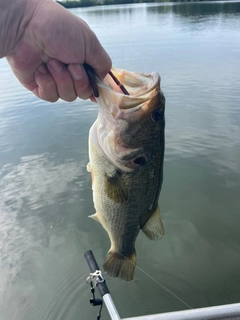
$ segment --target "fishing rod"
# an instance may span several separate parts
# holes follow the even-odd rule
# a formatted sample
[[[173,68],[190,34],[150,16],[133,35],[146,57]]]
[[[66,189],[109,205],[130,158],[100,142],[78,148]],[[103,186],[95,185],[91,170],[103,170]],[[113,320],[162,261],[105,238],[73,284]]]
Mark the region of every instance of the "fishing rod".
[[[240,303],[236,303],[234,304],[222,305],[218,306],[199,308],[188,310],[184,310],[159,314],[147,315],[128,318],[124,318],[123,320],[194,320],[201,320],[205,319],[212,320],[240,320]],[[104,301],[110,316],[112,320],[121,320],[121,318],[120,317],[113,302],[109,291],[105,281],[97,264],[93,254],[91,250],[87,250],[84,255],[91,271],[88,278],[87,277],[87,282],[90,283],[93,296],[90,300],[90,305],[95,306],[100,305],[100,310],[96,320],[100,320],[103,301]],[[94,287],[97,287],[102,298],[103,299],[96,299],[94,294],[95,290]]]
[[[90,300],[90,304],[93,306],[100,306],[99,314],[97,316],[97,320],[100,320],[103,302],[103,300],[107,308],[109,314],[112,320],[121,320],[121,319],[116,308],[112,299],[108,288],[97,263],[94,256],[92,251],[90,250],[89,250],[84,253],[85,258],[87,262],[91,272],[86,281],[91,284],[90,285],[91,292],[93,296]],[[95,287],[97,287],[102,299],[96,299],[95,296]]]

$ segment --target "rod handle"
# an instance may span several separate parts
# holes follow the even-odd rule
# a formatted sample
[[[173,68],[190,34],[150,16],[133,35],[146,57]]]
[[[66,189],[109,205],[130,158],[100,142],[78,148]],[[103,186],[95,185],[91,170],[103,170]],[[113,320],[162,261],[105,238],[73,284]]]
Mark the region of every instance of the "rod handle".
[[[90,250],[89,250],[85,252],[84,255],[89,267],[91,272],[93,273],[97,270],[100,270],[98,265],[96,261],[92,251]]]
[[[100,270],[98,265],[96,261],[92,251],[90,250],[89,250],[85,252],[84,255],[89,267],[91,272],[93,273],[97,270]],[[103,282],[99,282],[97,283],[97,287],[101,296],[103,297],[105,294],[109,293],[109,290],[104,279],[103,278]]]

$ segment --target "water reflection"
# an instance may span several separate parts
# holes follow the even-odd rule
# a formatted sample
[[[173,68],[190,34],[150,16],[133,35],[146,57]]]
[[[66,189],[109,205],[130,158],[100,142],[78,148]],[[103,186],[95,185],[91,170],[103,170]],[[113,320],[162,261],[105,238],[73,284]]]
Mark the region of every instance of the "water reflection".
[[[1,236],[0,246],[1,250],[1,258],[0,297],[5,303],[1,312],[1,319],[36,319],[36,313],[40,319],[46,319],[50,316],[54,319],[67,319],[71,314],[71,308],[65,308],[63,302],[68,301],[68,305],[74,304],[76,298],[81,296],[81,287],[84,282],[85,275],[79,275],[79,267],[82,263],[81,255],[77,254],[79,247],[79,241],[88,248],[88,241],[86,235],[84,241],[84,235],[87,230],[84,226],[87,219],[84,202],[91,202],[90,193],[86,185],[90,185],[90,179],[86,174],[86,161],[76,162],[70,159],[61,164],[55,154],[45,154],[23,157],[18,165],[4,165],[0,172],[0,190],[1,194],[0,203],[1,220],[0,218]],[[24,304],[20,312],[15,317],[15,310],[20,300]],[[72,235],[81,232],[81,239]],[[89,197],[86,197],[86,190],[88,190]],[[66,263],[65,259],[71,263]]]
[[[56,225],[67,217],[56,214],[60,209],[63,204],[73,204],[80,201],[85,201],[85,198],[78,197],[83,189],[84,191],[86,182],[84,178],[86,163],[77,163],[71,160],[58,164],[54,156],[55,155],[44,154],[32,156],[23,157],[19,165],[7,165],[3,166],[0,172],[0,185],[1,197],[0,201],[1,221],[1,230],[4,234],[2,253],[7,255],[12,242],[13,241],[16,254],[21,255],[22,250],[26,250],[35,242],[33,238],[39,238],[44,242],[43,247],[48,246],[48,237],[46,237],[46,229]],[[11,262],[13,268],[18,263]],[[3,259],[5,264],[8,259]],[[31,234],[32,239],[28,239]],[[16,236],[19,241],[15,241]]]
[[[148,12],[152,13],[152,12],[161,14],[166,13],[173,12],[174,14],[183,16],[184,18],[189,17],[206,17],[204,16],[212,17],[215,15],[223,14],[226,15],[236,15],[240,14],[240,2],[213,2],[186,3],[179,3],[168,5],[151,5],[146,8]]]

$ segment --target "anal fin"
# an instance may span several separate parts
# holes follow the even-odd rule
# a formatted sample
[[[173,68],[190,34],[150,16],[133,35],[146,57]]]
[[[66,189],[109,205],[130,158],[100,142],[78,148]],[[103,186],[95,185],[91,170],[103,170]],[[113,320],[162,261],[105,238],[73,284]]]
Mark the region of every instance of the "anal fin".
[[[161,218],[160,211],[159,207],[157,206],[155,210],[154,210],[152,214],[147,221],[141,228],[142,230],[148,238],[152,240],[156,240],[161,239],[164,234],[164,229]]]

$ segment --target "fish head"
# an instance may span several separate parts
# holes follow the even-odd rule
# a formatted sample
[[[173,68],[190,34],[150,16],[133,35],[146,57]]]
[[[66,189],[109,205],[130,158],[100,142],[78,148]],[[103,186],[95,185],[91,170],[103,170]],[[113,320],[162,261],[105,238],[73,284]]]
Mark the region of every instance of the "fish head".
[[[112,71],[115,75],[128,91],[130,95],[124,95],[119,88],[108,75],[104,80],[104,82],[98,81],[99,96],[97,99],[100,109],[97,121],[97,133],[99,144],[105,155],[118,169],[128,172],[144,167],[152,160],[155,155],[161,153],[163,158],[164,146],[164,135],[165,119],[164,115],[165,109],[165,98],[160,88],[160,78],[159,74],[155,72],[150,74],[146,73],[139,73],[124,71],[126,70],[113,69]]]

